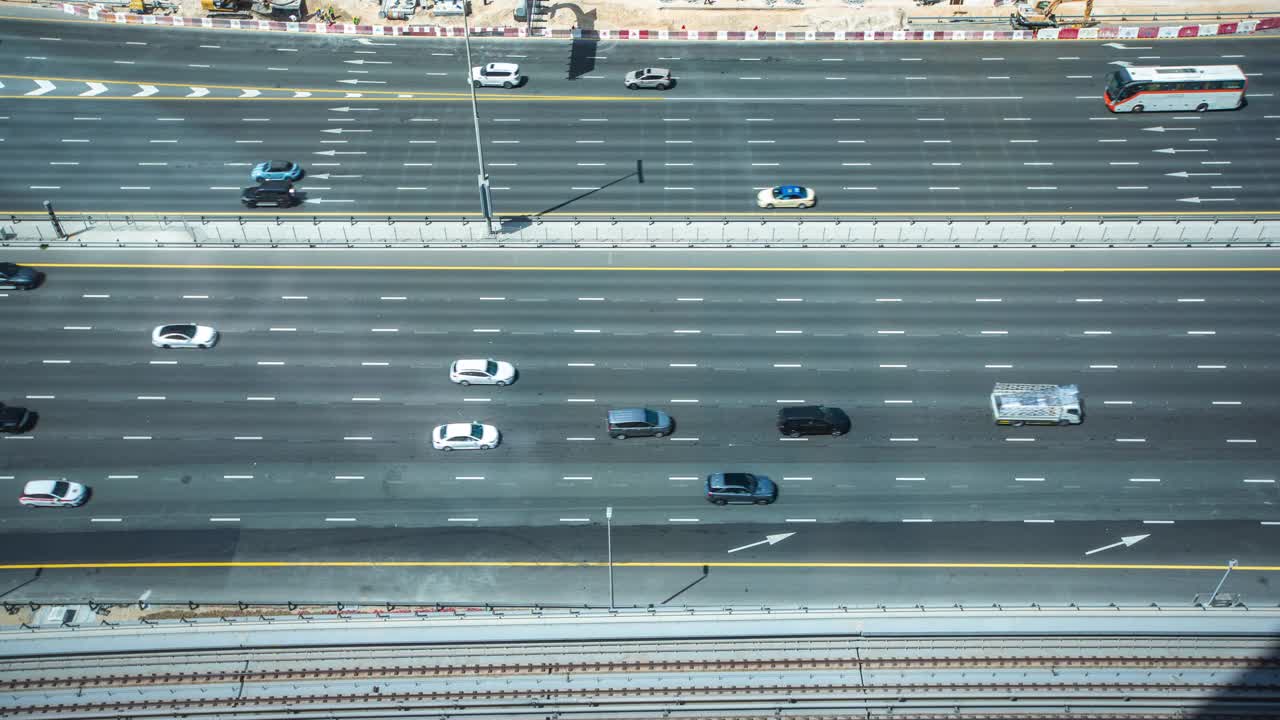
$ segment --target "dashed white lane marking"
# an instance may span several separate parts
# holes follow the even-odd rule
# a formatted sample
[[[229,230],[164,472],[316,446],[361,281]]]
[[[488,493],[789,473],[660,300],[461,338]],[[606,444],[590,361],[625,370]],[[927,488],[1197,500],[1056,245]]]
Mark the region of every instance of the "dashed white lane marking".
[[[1256,444],[1258,440],[1249,438],[1230,438],[1225,440],[1227,443],[1238,444]]]
[[[243,441],[259,441],[263,439],[263,436],[234,436],[232,440]]]
[[[910,367],[906,364],[879,364],[879,367],[883,369],[904,369]]]
[[[1277,481],[1272,478],[1246,478],[1242,480],[1245,483],[1254,483],[1269,484],[1273,484]]]
[[[889,440],[891,442],[918,442],[919,438],[915,437],[890,437]]]
[[[1106,400],[1102,402],[1105,405],[1133,405],[1133,401],[1129,400]]]
[[[1128,443],[1145,443],[1147,439],[1143,438],[1115,438],[1115,442]]]
[[[1042,477],[1016,477],[1013,479],[1017,482],[1044,482],[1046,478]]]
[[[352,517],[326,517],[324,522],[356,522],[356,518]]]
[[[1127,481],[1137,483],[1157,483],[1161,482],[1161,478],[1129,478]]]
[[[983,369],[1012,369],[1014,365],[1010,364],[985,364]]]
[[[913,404],[913,400],[909,399],[885,399],[882,404]]]
[[[1088,366],[1091,369],[1118,369],[1118,365],[1114,364],[1092,364]]]
[[[122,522],[122,518],[91,518],[91,522],[111,522],[115,523]]]
[[[240,517],[210,517],[209,520],[211,522],[240,522]]]

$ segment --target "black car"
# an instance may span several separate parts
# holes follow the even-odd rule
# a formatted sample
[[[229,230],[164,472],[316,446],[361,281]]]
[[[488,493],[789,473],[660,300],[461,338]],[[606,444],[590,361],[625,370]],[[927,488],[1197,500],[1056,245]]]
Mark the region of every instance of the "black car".
[[[26,431],[33,423],[34,417],[32,413],[25,408],[0,404],[0,432],[9,433],[20,433]]]
[[[254,187],[250,187],[242,189],[241,202],[248,207],[257,207],[261,205],[270,205],[278,207],[290,207],[297,203],[297,197],[292,182],[286,181],[265,181]]]
[[[834,436],[839,436],[848,433],[851,427],[851,420],[841,409],[822,406],[789,406],[779,410],[777,424],[778,432],[793,437],[804,435],[827,434]]]
[[[776,485],[768,477],[749,473],[715,473],[706,478],[706,497],[709,502],[719,505],[733,504],[747,504],[768,505],[776,500],[778,492]]]
[[[7,262],[0,262],[0,289],[15,289],[30,290],[38,286],[43,277],[43,273],[29,267]]]

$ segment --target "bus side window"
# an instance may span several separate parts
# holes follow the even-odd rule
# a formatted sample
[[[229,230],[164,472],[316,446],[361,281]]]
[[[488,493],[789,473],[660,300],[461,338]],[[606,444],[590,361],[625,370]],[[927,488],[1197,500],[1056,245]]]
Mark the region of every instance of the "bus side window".
[[[1223,86],[1227,89],[1242,89],[1246,86],[1243,80],[1232,80],[1230,81],[1224,81]]]

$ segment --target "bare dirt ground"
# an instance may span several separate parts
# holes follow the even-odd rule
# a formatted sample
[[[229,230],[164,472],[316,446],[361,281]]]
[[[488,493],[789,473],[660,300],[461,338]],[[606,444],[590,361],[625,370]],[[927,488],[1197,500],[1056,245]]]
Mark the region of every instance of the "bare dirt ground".
[[[910,0],[779,0],[770,8],[767,0],[655,0],[578,0],[574,2],[543,2],[553,11],[542,26],[550,28],[688,30],[840,31],[903,29],[909,27],[909,18],[1006,16],[1012,11],[1009,4],[996,5],[995,0],[961,0],[959,5],[950,0],[922,8]],[[1148,0],[1112,2],[1097,0],[1094,11],[1097,15],[1125,15],[1130,22],[1140,22],[1154,15],[1175,15],[1186,13],[1237,13],[1280,6],[1271,0]],[[337,11],[338,22],[349,22],[355,17],[365,24],[462,26],[461,16],[433,16],[430,11],[431,0],[424,0],[416,15],[407,21],[379,19],[380,0],[308,0],[309,11],[313,13],[330,6]],[[474,0],[469,21],[475,27],[516,26],[513,13],[522,0]],[[197,17],[205,15],[198,0],[178,0],[183,15]],[[1063,4],[1058,13],[1074,15],[1082,13],[1082,2]]]

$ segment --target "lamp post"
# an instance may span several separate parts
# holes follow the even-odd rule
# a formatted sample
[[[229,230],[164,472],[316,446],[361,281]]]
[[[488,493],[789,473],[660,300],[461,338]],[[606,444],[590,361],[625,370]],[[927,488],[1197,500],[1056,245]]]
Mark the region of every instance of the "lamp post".
[[[613,513],[612,506],[607,506],[606,511],[607,535],[607,555],[608,571],[609,593],[609,607],[611,611],[615,606],[614,593],[614,586],[612,556],[611,525],[611,521]]]
[[[63,239],[67,237],[62,225],[56,214],[51,202],[47,200],[43,202],[43,206],[46,210],[48,214],[54,230],[55,234],[59,239]]]
[[[482,212],[484,216],[487,232],[492,233],[497,232],[493,220],[492,198],[489,179],[484,160],[480,133],[475,85],[471,77],[472,61],[469,41],[468,0],[463,0],[464,34],[464,45],[466,57],[466,74],[470,95],[478,164],[478,174],[477,179]]]

